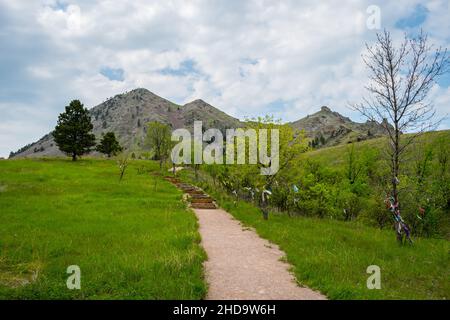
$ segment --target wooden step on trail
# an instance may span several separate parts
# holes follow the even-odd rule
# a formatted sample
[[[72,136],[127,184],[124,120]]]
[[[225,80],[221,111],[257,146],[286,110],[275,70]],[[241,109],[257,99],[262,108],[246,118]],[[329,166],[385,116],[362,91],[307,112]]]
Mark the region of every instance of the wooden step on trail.
[[[173,177],[165,177],[165,179],[173,184],[183,191],[188,196],[187,198],[190,204],[190,207],[196,209],[216,209],[217,206],[213,198],[208,195],[201,189],[197,187],[190,184],[185,183],[178,179]]]
[[[210,203],[214,201],[210,198],[192,198],[190,199],[191,201],[189,202],[194,203]]]
[[[191,207],[195,209],[217,209],[217,206],[213,203],[191,203]]]

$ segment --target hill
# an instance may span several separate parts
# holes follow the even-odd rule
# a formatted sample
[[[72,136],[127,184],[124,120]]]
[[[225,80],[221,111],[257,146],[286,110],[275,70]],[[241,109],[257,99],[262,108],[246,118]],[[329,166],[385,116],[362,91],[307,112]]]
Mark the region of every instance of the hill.
[[[244,123],[209,104],[202,100],[198,99],[184,105],[178,105],[155,94],[144,88],[139,88],[129,92],[117,95],[94,107],[90,111],[94,128],[93,132],[99,141],[103,133],[110,131],[115,133],[123,147],[128,150],[139,150],[142,146],[146,132],[146,124],[151,121],[158,121],[170,125],[173,129],[182,128],[192,129],[194,120],[202,121],[204,129],[215,128],[221,129],[242,127]],[[312,141],[315,147],[331,146],[352,141],[358,141],[382,136],[384,132],[382,125],[375,122],[357,123],[331,110],[327,107],[322,107],[320,111],[297,121],[290,123],[295,129],[304,129],[307,135]],[[49,157],[62,156],[53,139],[51,132],[36,142],[29,144],[10,154],[10,158],[33,157]]]
[[[337,112],[334,112],[326,106],[323,106],[320,111],[301,119],[291,123],[292,128],[305,130],[307,136],[311,138],[315,147],[332,146],[352,142],[365,140],[380,137],[386,135],[386,130],[384,129],[385,123],[381,124],[373,121],[368,121],[364,123],[358,123],[353,121],[347,117],[343,116]]]
[[[93,126],[93,132],[99,140],[102,134],[111,131],[115,133],[124,148],[130,150],[139,149],[142,145],[146,132],[146,124],[151,121],[158,121],[170,125],[173,129],[182,128],[192,129],[194,120],[203,121],[204,128],[217,128],[238,127],[242,125],[239,120],[228,115],[200,99],[183,105],[178,105],[154,94],[147,89],[139,88],[124,94],[120,94],[90,109]],[[45,157],[62,156],[53,139],[51,132],[36,142],[28,145],[11,154],[9,158],[18,157]]]

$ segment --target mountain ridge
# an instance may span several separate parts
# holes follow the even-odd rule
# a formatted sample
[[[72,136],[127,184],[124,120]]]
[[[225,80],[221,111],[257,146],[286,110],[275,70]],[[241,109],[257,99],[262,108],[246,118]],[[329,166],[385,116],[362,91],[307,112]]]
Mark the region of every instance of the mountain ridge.
[[[244,126],[245,122],[231,116],[201,99],[197,99],[183,105],[179,105],[159,96],[144,88],[138,88],[110,98],[89,110],[93,125],[93,132],[99,141],[103,133],[110,131],[114,132],[122,146],[127,150],[136,151],[143,147],[146,130],[145,124],[151,121],[156,121],[168,124],[174,129],[185,128],[192,130],[194,121],[202,121],[204,129],[215,128],[222,130],[229,128],[236,128]],[[311,144],[315,147],[334,145],[347,142],[363,140],[380,136],[384,134],[382,126],[375,122],[357,123],[323,105],[320,111],[301,119],[289,123],[294,129],[304,129],[307,137],[311,139]],[[31,157],[48,157],[65,155],[57,147],[51,134],[50,132],[40,139],[21,148],[16,152],[11,152],[10,158]]]
[[[364,123],[353,122],[350,118],[344,116],[337,112],[333,111],[326,106],[322,106],[320,111],[293,122],[288,123],[295,129],[302,129],[306,131],[306,136],[312,139],[312,144],[314,147],[338,145],[339,144],[365,140],[387,135],[386,127],[390,125],[386,122],[381,123],[381,124],[374,121],[367,121]]]

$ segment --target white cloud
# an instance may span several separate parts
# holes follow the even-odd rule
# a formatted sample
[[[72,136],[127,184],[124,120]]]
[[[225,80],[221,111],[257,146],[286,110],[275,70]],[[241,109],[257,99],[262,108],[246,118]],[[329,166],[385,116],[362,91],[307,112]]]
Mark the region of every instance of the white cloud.
[[[37,20],[43,27],[46,30],[53,35],[60,35],[64,37],[81,36],[87,34],[89,31],[89,21],[86,16],[83,15],[79,6],[75,5],[69,5],[66,10],[60,9],[53,9],[48,6],[43,7],[37,14]]]
[[[31,66],[28,68],[27,69],[31,76],[36,78],[43,79],[49,79],[53,78],[53,76],[52,72],[48,68],[41,66]]]

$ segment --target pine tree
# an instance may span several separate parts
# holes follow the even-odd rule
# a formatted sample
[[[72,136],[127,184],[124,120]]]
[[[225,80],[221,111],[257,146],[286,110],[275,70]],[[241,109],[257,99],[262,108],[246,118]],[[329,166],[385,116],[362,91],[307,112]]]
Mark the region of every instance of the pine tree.
[[[321,134],[320,135],[320,139],[319,137],[320,143],[320,145],[323,146],[325,145],[326,141],[325,137]]]
[[[59,115],[58,122],[52,134],[59,149],[66,154],[71,156],[73,161],[77,161],[77,156],[80,156],[91,151],[92,147],[95,146],[95,136],[91,132],[93,128],[90,115],[88,110],[84,108],[83,104],[78,100],[72,100],[69,105],[65,107],[65,112]]]
[[[96,149],[97,151],[107,155],[109,158],[113,155],[115,155],[121,151],[122,151],[122,148],[116,138],[114,132],[107,132],[103,137],[100,143],[97,147]]]

